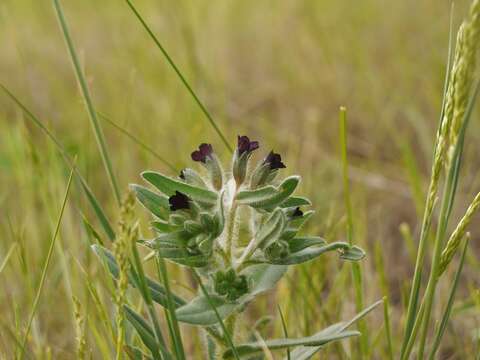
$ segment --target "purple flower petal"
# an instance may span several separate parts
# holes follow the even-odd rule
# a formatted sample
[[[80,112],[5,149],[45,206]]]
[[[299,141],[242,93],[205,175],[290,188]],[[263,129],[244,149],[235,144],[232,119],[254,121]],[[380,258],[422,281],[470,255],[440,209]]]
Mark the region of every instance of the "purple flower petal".
[[[171,211],[174,211],[182,209],[190,209],[190,198],[184,194],[178,191],[176,191],[175,195],[170,196],[169,198],[169,202]]]
[[[238,136],[238,141],[237,150],[239,154],[240,155],[241,155],[246,152],[250,153],[259,148],[259,142],[257,141],[250,141],[250,139],[246,136]]]
[[[282,162],[281,155],[273,152],[272,150],[265,159],[264,162],[264,163],[269,165],[270,169],[273,170],[282,168],[286,168],[285,164]]]
[[[207,158],[211,156],[213,152],[213,148],[211,144],[203,143],[199,145],[199,150],[196,150],[191,153],[191,156],[192,160],[199,162],[205,163]]]

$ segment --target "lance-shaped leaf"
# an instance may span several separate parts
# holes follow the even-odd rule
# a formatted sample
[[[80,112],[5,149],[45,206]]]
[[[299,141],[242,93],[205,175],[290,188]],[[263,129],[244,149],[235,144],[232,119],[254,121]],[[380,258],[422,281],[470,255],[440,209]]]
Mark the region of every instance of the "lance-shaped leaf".
[[[324,330],[332,334],[337,333],[343,332],[347,329],[353,324],[364,317],[378,306],[383,303],[383,300],[380,300],[366,308],[349,321],[336,324],[331,326]],[[304,346],[297,348],[291,353],[291,358],[297,360],[308,360],[320,350],[323,348],[323,345],[319,346],[312,346],[308,347]]]
[[[156,172],[151,171],[147,171],[142,173],[143,178],[154,186],[159,190],[168,196],[175,194],[176,190],[188,196],[195,201],[210,204],[215,204],[218,197],[216,193],[207,189],[188,184],[184,182],[168,177]]]
[[[260,227],[253,239],[247,246],[242,255],[239,261],[240,263],[244,261],[249,259],[254,252],[259,248],[265,248],[277,240],[282,234],[284,230],[286,222],[284,212],[280,209],[276,209],[267,219]]]
[[[167,215],[170,210],[170,206],[169,204],[168,197],[156,193],[140,185],[133,184],[129,186],[135,193],[137,198],[141,204],[155,216],[161,219],[166,219]]]
[[[312,205],[311,201],[305,197],[301,197],[291,196],[286,200],[279,205],[283,208],[296,207],[304,206],[308,206]]]
[[[305,236],[301,237],[296,237],[288,241],[288,242],[290,253],[295,253],[312,246],[322,246],[327,244],[326,240],[320,237],[314,236]]]
[[[162,221],[151,221],[152,229],[158,232],[163,233],[167,233],[173,230],[172,229],[171,225],[168,222]]]
[[[254,297],[269,290],[273,288],[283,276],[287,270],[286,266],[271,265],[263,264],[258,265],[250,266],[240,272],[241,275],[245,275],[251,283],[251,287],[247,296],[242,299],[243,302],[250,301]]]
[[[344,242],[334,242],[323,246],[317,247],[312,247],[306,248],[302,250],[291,254],[285,257],[277,259],[266,259],[259,260],[266,263],[284,265],[290,265],[303,263],[311,260],[327,252],[338,250],[341,252],[341,258],[346,260],[357,261],[362,259],[365,255],[364,251],[359,248],[355,246],[351,247],[348,243]]]
[[[291,220],[287,223],[287,227],[282,235],[282,239],[290,239],[294,237],[300,230],[307,221],[312,217],[315,212],[311,210],[304,213],[302,216],[296,217]]]
[[[255,190],[247,190],[241,191],[237,194],[236,199],[239,204],[248,205],[254,208],[265,209],[272,209],[286,201],[290,195],[294,192],[300,180],[300,176],[292,176],[287,178],[276,188],[272,186],[268,186]]]
[[[336,341],[351,337],[360,335],[359,331],[345,331],[334,333],[326,333],[323,331],[312,336],[294,339],[278,339],[254,342],[244,344],[235,346],[240,358],[246,358],[255,355],[263,353],[265,347],[271,350],[277,350],[289,347],[302,346],[323,346],[333,341]],[[223,355],[223,359],[232,359],[234,356],[231,350],[227,350]]]
[[[228,302],[226,299],[215,294],[210,294],[210,298],[219,314],[222,320],[234,312],[242,308],[256,296],[269,290],[275,286],[287,270],[287,266],[279,266],[273,265],[261,264],[248,267],[239,273],[246,276],[250,285],[249,292],[234,302]],[[218,324],[218,319],[214,311],[205,297],[202,295],[195,298],[185,305],[177,309],[176,314],[179,321],[194,325],[207,326]]]
[[[128,306],[124,305],[124,309],[126,318],[132,325],[135,329],[140,338],[144,344],[151,352],[154,358],[160,358],[159,351],[159,345],[157,342],[153,331],[149,324],[138,314]]]
[[[152,240],[143,242],[143,244],[150,248],[158,251],[160,256],[182,265],[194,267],[203,267],[208,265],[209,259],[206,255],[202,254],[198,249],[189,247],[188,242],[192,238],[190,234],[185,231],[178,231],[176,232],[164,234]]]
[[[214,310],[206,297],[202,295],[195,298],[190,302],[176,310],[177,320],[183,322],[195,325],[207,326],[216,324],[218,320]],[[210,293],[210,299],[213,305],[222,319],[225,318],[235,311],[239,304],[232,302],[227,302],[224,298]]]
[[[185,246],[177,244],[172,242],[155,240],[155,242],[150,241],[145,243],[145,245],[153,249],[157,250],[162,257],[178,264],[191,267],[203,267],[207,266],[209,262],[209,258],[201,253],[196,253],[191,250]]]
[[[110,251],[99,245],[95,244],[92,248],[96,254],[107,268],[113,278],[118,279],[119,273],[119,268],[114,256]],[[167,307],[167,294],[165,288],[160,284],[150,278],[146,277],[147,284],[150,290],[153,300],[162,306]],[[174,302],[174,307],[179,307],[185,304],[187,302],[180,297],[172,293],[172,297]],[[131,285],[137,288],[138,286],[136,279],[136,275],[130,271],[129,276],[129,281]]]

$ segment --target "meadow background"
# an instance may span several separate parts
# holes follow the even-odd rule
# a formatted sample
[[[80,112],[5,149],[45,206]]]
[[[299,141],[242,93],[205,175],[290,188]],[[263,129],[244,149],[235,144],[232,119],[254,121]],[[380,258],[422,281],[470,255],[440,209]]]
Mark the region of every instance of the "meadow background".
[[[430,171],[431,155],[440,108],[448,39],[450,1],[429,0],[384,1],[380,0],[343,1],[307,0],[261,1],[187,0],[169,1],[137,0],[137,6],[233,145],[239,133],[258,139],[264,152],[274,149],[284,157],[288,174],[298,173],[304,176],[300,191],[312,199],[317,212],[308,229],[330,240],[344,240],[345,226],[338,133],[338,110],[341,105],[348,107],[348,145],[354,213],[355,242],[368,251],[362,264],[366,304],[389,295],[393,333],[397,336],[414,264],[415,243]],[[224,161],[230,155],[124,1],[62,1],[97,110],[144,142],[179,169],[190,163],[190,152],[201,142],[211,142]],[[29,314],[63,195],[69,170],[53,144],[23,114],[7,95],[0,93],[0,358],[12,358]],[[0,5],[0,82],[16,95],[62,142],[71,155],[78,155],[78,167],[115,224],[119,212],[106,177],[53,8],[49,1],[1,0]],[[87,320],[88,347],[97,359],[109,345],[95,309],[89,284],[108,305],[108,277],[89,248],[91,240],[82,225],[82,213],[102,233],[78,183],[72,191],[28,344],[36,358],[75,358],[75,330],[72,295],[79,298]],[[292,269],[277,290],[247,310],[255,317],[268,314],[276,317],[267,334],[281,334],[275,303],[285,312],[290,335],[306,335],[353,314],[354,301],[349,268],[335,257],[325,258]],[[471,227],[472,240],[455,308],[442,347],[442,359],[472,359],[480,332],[478,216]],[[175,175],[171,169],[106,121],[102,122],[115,173],[124,192],[129,183],[140,181],[138,173],[149,168]],[[480,187],[478,174],[480,129],[477,110],[467,134],[465,156],[454,220],[458,219]],[[386,350],[381,309],[367,317],[372,358],[382,358]],[[177,266],[169,266],[177,292],[188,295],[191,277]],[[190,353],[193,359],[200,344],[196,333],[185,325]],[[455,25],[463,18],[468,1],[458,0],[455,5]],[[147,234],[145,212],[137,208]],[[440,284],[447,290],[448,280]]]

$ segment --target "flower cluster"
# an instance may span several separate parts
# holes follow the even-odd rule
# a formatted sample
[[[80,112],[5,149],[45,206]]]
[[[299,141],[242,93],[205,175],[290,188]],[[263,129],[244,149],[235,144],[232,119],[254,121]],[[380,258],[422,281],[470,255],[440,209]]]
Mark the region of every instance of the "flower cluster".
[[[182,265],[201,269],[216,296],[222,297],[229,303],[256,293],[256,278],[263,271],[281,271],[275,282],[283,275],[286,267],[272,267],[272,265],[290,265],[309,261],[328,251],[338,250],[343,259],[358,260],[364,256],[363,251],[357,247],[341,242],[327,244],[325,240],[316,236],[300,236],[299,231],[314,212],[302,209],[311,205],[307,198],[292,195],[300,181],[300,176],[292,176],[277,181],[278,172],[286,168],[280,154],[271,151],[250,171],[250,162],[254,153],[261,145],[247,136],[238,136],[230,171],[224,171],[211,144],[202,143],[191,154],[192,160],[201,164],[206,170],[206,176],[190,168],[183,169],[177,179],[150,171],[142,173],[143,178],[157,189],[160,194],[138,185],[133,186],[139,200],[154,216],[152,226],[156,233],[156,237],[143,243],[158,252],[160,256]],[[239,239],[239,226],[243,223],[248,224],[248,238]]]

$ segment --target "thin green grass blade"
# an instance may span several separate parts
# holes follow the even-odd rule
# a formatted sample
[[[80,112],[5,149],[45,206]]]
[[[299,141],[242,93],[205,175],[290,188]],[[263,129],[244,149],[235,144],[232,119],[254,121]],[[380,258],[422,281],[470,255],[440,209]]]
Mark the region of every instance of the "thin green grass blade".
[[[160,155],[151,147],[146,144],[141,140],[130,132],[119,125],[112,120],[104,114],[97,111],[97,114],[104,120],[113,127],[133,141],[133,142],[152,155],[157,159],[168,167],[174,172],[178,172],[179,169],[177,168],[171,163]]]
[[[199,285],[201,289],[209,304],[215,313],[226,340],[231,350],[233,355],[236,360],[240,360],[240,358],[232,339],[221,317],[213,303],[200,277],[194,268],[191,268],[195,278]]]
[[[69,31],[67,23],[61,6],[59,0],[53,0],[54,6],[66,44],[72,61],[76,76],[80,86],[85,103],[89,118],[94,134],[100,153],[109,181],[118,204],[120,204],[120,194],[116,179],[113,173],[111,162],[107,149],[101,125],[97,118],[86,81],[82,72],[79,60],[76,53]]]
[[[172,294],[170,290],[170,285],[168,276],[168,272],[166,266],[164,258],[161,257],[160,253],[156,257],[156,261],[158,270],[166,291],[168,309],[166,309],[168,316],[169,324],[171,328],[170,335],[173,341],[176,352],[177,359],[186,359],[182,340],[177,318]]]
[[[125,0],[130,8],[142,25],[159,49],[167,61],[179,78],[188,91],[207,119],[228,150],[233,154],[233,149],[205,106],[201,101],[192,88],[184,76],[166,50],[152,31],[136,8],[130,0]]]
[[[410,295],[408,300],[407,315],[404,334],[402,342],[400,359],[403,359],[407,345],[408,345],[414,324],[416,320],[416,315],[420,291],[422,276],[422,272],[424,265],[424,260],[427,243],[427,238],[430,230],[431,218],[427,218],[427,206],[425,206],[420,234],[420,238],[418,246],[417,256]],[[445,71],[444,84],[441,109],[440,114],[440,118],[436,135],[437,142],[439,138],[443,121],[447,90],[448,89],[449,77],[452,65],[453,45],[453,14],[454,6],[452,2],[450,14],[449,33],[449,37],[447,55],[447,63]],[[436,153],[437,145],[435,145],[432,157],[432,165],[437,154]]]
[[[384,312],[385,334],[387,342],[388,356],[389,360],[394,360],[393,342],[392,340],[391,327],[389,309],[389,304],[388,299],[386,296],[383,298]]]
[[[23,112],[27,119],[33,122],[54,144],[68,166],[74,169],[77,178],[81,184],[87,198],[103,228],[106,234],[112,242],[115,238],[115,234],[111,225],[103,209],[85,180],[77,168],[73,166],[73,162],[62,144],[43,123],[39,118],[32,113],[19,99],[2,84],[0,82],[0,87],[12,101],[16,103]]]
[[[280,315],[282,326],[283,331],[284,333],[285,339],[288,339],[289,337],[287,328],[285,320],[282,312],[280,306],[277,306]],[[287,360],[291,360],[291,354],[290,347],[288,347],[286,348],[287,356]]]
[[[9,260],[17,246],[17,244],[15,241],[10,247],[4,259],[0,265],[0,274],[2,273],[8,263]]]
[[[147,284],[147,279],[146,279],[142,264],[138,251],[137,246],[135,242],[133,242],[131,247],[133,256],[133,262],[131,266],[135,265],[136,275],[136,279],[138,283],[140,292],[147,306],[150,318],[154,326],[155,337],[159,344],[160,351],[162,352],[162,356],[167,359],[171,357],[170,353],[166,353],[166,345],[159,323],[153,302],[151,294],[150,289]]]
[[[17,335],[14,330],[13,330],[6,324],[2,322],[1,325],[3,329],[2,335],[3,334],[7,334],[11,339],[14,344],[20,349],[22,346],[21,339],[19,339]],[[32,358],[33,355],[29,353],[25,353],[25,356],[27,356],[27,358],[32,359],[33,357]]]
[[[429,358],[431,360],[435,360],[435,355],[439,348],[441,343],[441,340],[443,336],[452,311],[455,296],[458,286],[460,277],[464,264],[469,242],[469,236],[465,239],[460,261],[454,279],[449,295],[447,304],[443,314],[441,322],[435,334],[433,343]]]
[[[67,203],[68,197],[70,190],[74,172],[74,168],[72,168],[69,177],[63,201],[59,215],[57,221],[55,230],[52,239],[51,239],[45,262],[43,266],[40,281],[35,297],[31,311],[28,320],[27,325],[22,342],[22,346],[20,352],[20,359],[24,359],[23,358],[25,351],[25,347],[27,342],[31,327],[39,302],[47,274],[48,268],[50,264],[56,240],[57,239],[65,208]]]
[[[347,149],[347,125],[346,108],[341,106],[339,118],[340,126],[340,137],[343,181],[345,207],[347,215],[347,241],[352,247],[353,243],[354,232],[353,225],[353,215],[350,194]],[[354,287],[356,309],[359,313],[363,308],[363,283],[360,265],[356,262],[352,262],[352,279]],[[361,359],[368,353],[368,331],[365,322],[362,320],[358,322],[358,329],[361,333],[359,351],[359,358]]]

